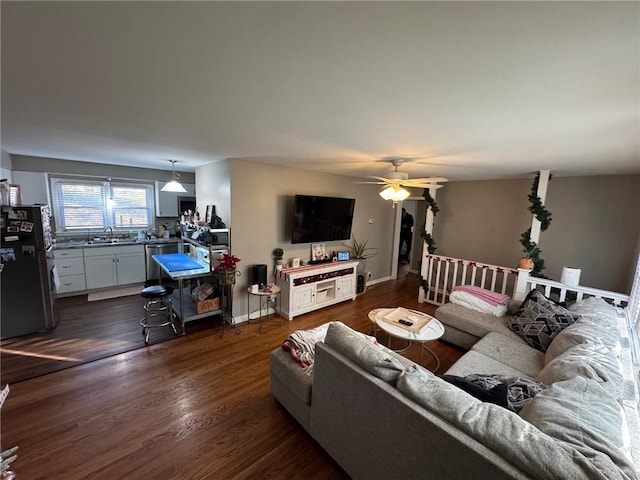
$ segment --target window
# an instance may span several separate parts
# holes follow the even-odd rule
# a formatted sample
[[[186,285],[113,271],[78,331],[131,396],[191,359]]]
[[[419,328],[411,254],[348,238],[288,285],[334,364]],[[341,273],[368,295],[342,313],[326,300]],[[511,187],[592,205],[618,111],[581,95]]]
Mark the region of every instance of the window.
[[[72,232],[78,230],[101,229],[108,227],[115,229],[128,230],[142,228],[146,228],[154,223],[153,210],[153,186],[149,184],[121,181],[105,181],[83,178],[51,177],[51,191],[53,210],[57,232]]]
[[[640,254],[637,259],[637,260],[634,278],[630,295],[629,303],[625,309],[627,318],[631,332],[632,346],[634,357],[634,361],[636,364],[640,364]]]

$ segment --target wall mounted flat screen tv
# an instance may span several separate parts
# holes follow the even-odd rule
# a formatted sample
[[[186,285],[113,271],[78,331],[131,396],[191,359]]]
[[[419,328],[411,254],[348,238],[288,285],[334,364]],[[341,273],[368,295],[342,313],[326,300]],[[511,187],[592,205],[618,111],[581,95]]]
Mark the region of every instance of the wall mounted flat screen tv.
[[[342,240],[350,240],[355,203],[355,199],[302,195],[295,195],[293,213],[292,244]]]

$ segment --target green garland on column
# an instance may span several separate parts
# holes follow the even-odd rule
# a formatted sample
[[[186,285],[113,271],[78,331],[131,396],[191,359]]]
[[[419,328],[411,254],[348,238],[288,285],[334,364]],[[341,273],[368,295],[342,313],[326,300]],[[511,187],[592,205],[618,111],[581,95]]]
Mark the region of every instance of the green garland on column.
[[[426,231],[426,220],[422,226],[422,230],[420,235],[424,240],[427,244],[427,249],[429,254],[433,254],[436,249],[436,243],[432,236]],[[423,188],[423,196],[426,202],[427,209],[430,207],[435,218],[439,210],[436,202],[431,196],[428,188]]]
[[[422,229],[420,236],[423,238],[427,245],[427,249],[429,254],[433,254],[436,250],[436,243],[432,236],[426,231],[426,219],[424,224],[423,222]],[[423,196],[426,202],[427,209],[430,207],[435,219],[435,217],[439,211],[436,201],[431,196],[428,188],[423,188]],[[426,295],[429,291],[429,286],[426,279],[420,275],[420,285],[423,289]]]
[[[552,218],[551,214],[543,204],[541,199],[537,194],[540,177],[539,171],[533,182],[528,198],[530,205],[528,209],[541,224],[541,231],[546,231],[551,222]],[[523,248],[523,255],[533,260],[534,265],[531,274],[533,276],[544,277],[541,272],[546,268],[543,260],[540,256],[541,251],[535,242],[531,241],[531,227],[521,234],[520,243]],[[548,179],[551,180],[551,174]]]

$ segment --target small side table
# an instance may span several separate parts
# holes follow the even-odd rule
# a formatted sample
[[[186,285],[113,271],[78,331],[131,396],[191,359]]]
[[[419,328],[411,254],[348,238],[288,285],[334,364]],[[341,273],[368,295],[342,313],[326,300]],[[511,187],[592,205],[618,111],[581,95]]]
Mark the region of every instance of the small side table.
[[[394,349],[395,352],[400,353],[406,352],[410,348],[414,342],[421,344],[421,359],[425,350],[432,355],[436,363],[435,367],[432,371],[436,373],[440,366],[440,360],[436,353],[425,345],[426,342],[437,340],[443,336],[445,329],[443,324],[434,317],[423,312],[409,309],[412,314],[416,316],[429,318],[430,320],[422,329],[420,332],[414,332],[392,324],[387,322],[382,318],[395,310],[392,308],[378,308],[369,312],[368,316],[373,325],[370,334],[374,336],[378,330],[382,330],[388,334],[390,343],[392,337],[400,338],[407,342],[405,348]],[[389,342],[388,346],[391,347]]]
[[[248,323],[254,320],[260,324],[259,331],[261,334],[263,330],[263,323],[269,314],[270,299],[275,296],[274,310],[277,315],[278,325],[281,326],[281,320],[282,318],[279,313],[281,287],[274,285],[267,289],[259,290],[256,292],[252,291],[250,286],[247,290],[247,307]],[[259,308],[252,311],[250,306],[251,302],[250,300],[252,296],[258,297]],[[260,315],[252,319],[252,313],[257,313]]]

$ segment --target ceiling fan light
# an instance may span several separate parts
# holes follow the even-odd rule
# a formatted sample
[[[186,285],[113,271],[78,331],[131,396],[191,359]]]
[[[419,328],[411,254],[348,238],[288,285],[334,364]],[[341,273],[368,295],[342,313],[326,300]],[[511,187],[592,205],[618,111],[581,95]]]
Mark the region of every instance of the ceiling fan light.
[[[383,199],[387,200],[391,200],[395,203],[402,201],[406,199],[410,196],[410,192],[402,187],[395,185],[389,186],[380,192],[379,194]]]

